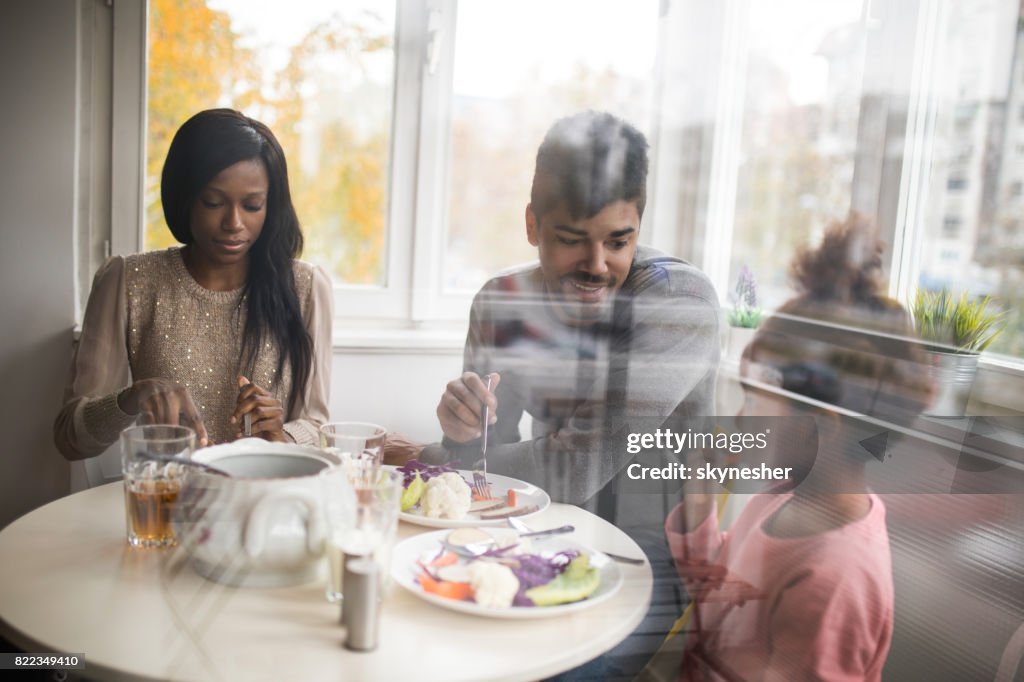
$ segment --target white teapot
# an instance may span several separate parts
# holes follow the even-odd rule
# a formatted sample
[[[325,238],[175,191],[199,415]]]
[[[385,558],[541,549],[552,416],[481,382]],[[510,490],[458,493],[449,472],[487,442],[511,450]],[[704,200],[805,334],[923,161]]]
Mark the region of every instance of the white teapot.
[[[322,507],[322,488],[318,474],[325,469],[340,464],[336,456],[316,448],[291,444],[272,443],[256,437],[196,450],[193,459],[225,471],[229,476],[218,475],[191,466],[184,481],[175,516],[175,529],[179,544],[185,549],[195,570],[201,575],[213,581],[236,586],[275,587],[295,585],[316,579],[320,560],[323,556],[326,531]]]

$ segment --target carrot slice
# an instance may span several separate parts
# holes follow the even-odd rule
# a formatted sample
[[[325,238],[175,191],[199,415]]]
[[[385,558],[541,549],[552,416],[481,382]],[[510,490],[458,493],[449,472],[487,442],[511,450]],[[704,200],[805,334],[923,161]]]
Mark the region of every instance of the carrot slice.
[[[438,568],[454,564],[458,562],[458,556],[452,552],[447,551],[442,554],[430,562],[430,567]]]
[[[467,583],[454,582],[437,580],[428,574],[424,573],[419,576],[420,584],[424,591],[445,598],[460,601],[468,599],[473,594],[471,585]]]
[[[510,507],[516,507],[516,493],[514,489],[509,489],[507,492],[507,505]]]

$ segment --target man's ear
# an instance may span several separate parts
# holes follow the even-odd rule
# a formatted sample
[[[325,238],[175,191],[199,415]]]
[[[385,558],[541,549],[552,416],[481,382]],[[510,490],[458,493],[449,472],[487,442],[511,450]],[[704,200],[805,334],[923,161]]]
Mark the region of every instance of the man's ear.
[[[527,204],[525,211],[525,217],[527,236],[529,243],[535,247],[539,246],[539,224],[532,208],[532,204]]]

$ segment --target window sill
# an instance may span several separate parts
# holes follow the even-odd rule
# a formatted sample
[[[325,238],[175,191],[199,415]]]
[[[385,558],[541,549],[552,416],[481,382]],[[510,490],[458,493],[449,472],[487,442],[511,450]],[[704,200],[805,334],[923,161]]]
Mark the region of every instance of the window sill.
[[[966,416],[1017,415],[1024,413],[1024,393],[1021,389],[1024,384],[1024,361],[998,356],[984,356],[980,360]],[[737,361],[726,357],[724,349],[718,372],[726,379],[739,380],[739,365]]]
[[[333,348],[335,352],[366,354],[446,354],[461,355],[465,341],[465,325],[452,326],[410,327],[391,328],[379,326],[356,326],[348,321],[339,320],[335,322],[333,334]]]
[[[367,354],[405,354],[410,353],[433,354],[461,354],[465,345],[465,328],[393,328],[377,327],[353,328],[348,321],[334,321],[332,349],[336,352],[347,352]],[[76,324],[72,331],[72,340],[77,343],[81,334],[81,324]]]

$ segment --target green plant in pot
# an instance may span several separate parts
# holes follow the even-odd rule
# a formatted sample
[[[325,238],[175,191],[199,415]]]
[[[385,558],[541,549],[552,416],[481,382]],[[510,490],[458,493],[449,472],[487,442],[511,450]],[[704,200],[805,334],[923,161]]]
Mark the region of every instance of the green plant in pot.
[[[996,311],[989,307],[994,303],[989,296],[974,300],[965,292],[958,297],[945,288],[937,292],[918,289],[911,306],[917,334],[928,344],[926,351],[930,357],[936,383],[936,397],[927,413],[932,416],[953,417],[964,417],[977,368],[980,353],[988,347],[1002,331],[1005,325],[1005,311]]]
[[[738,362],[743,350],[752,338],[763,316],[763,311],[758,305],[756,280],[750,268],[744,264],[740,270],[734,292],[734,305],[728,314],[729,336],[727,349],[728,357]]]

